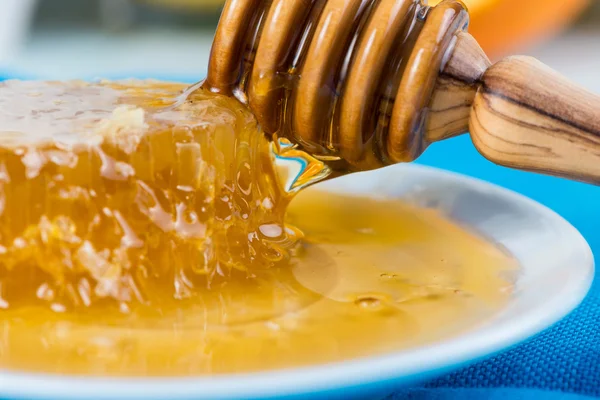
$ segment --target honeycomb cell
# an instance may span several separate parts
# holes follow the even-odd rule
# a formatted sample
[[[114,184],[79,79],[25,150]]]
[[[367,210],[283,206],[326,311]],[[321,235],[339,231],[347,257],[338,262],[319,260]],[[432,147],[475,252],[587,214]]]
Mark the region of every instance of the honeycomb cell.
[[[0,85],[0,304],[3,308],[43,304],[58,312],[99,305],[115,307],[125,312],[137,304],[150,304],[193,297],[197,292],[218,284],[233,274],[251,277],[254,272],[285,263],[290,249],[295,245],[298,233],[282,223],[289,196],[280,184],[275,169],[270,145],[250,112],[234,99],[208,92],[197,86],[153,81],[128,80],[116,82],[33,82],[7,81]]]

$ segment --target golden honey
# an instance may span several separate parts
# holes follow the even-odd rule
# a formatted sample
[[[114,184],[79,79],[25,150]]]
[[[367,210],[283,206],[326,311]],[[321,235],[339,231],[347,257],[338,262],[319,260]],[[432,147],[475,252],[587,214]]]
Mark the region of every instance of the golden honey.
[[[147,81],[105,82],[90,84],[82,82],[48,83],[8,81],[0,87],[0,262],[0,304],[5,308],[23,305],[43,304],[55,310],[86,309],[104,303],[126,310],[133,305],[157,306],[163,299],[184,299],[234,273],[250,274],[252,269],[264,269],[283,263],[297,233],[283,225],[283,216],[288,197],[276,180],[269,144],[250,113],[234,99],[209,93],[196,87]]]
[[[0,253],[0,368],[80,375],[139,376],[187,376],[267,370],[338,361],[384,353],[431,342],[476,325],[502,306],[512,291],[510,276],[517,266],[509,254],[447,220],[435,210],[420,209],[397,200],[352,197],[320,192],[317,186],[291,194],[327,173],[325,166],[282,141],[281,146],[271,146],[248,111],[233,99],[177,84],[142,81],[114,82],[33,83],[9,82],[0,88],[1,175]],[[302,159],[302,173],[279,173],[273,158]]]
[[[158,314],[138,308],[126,314],[96,309],[81,313],[57,313],[45,308],[30,307],[0,313],[0,365],[5,368],[80,375],[143,376],[187,376],[243,372],[302,366],[376,355],[429,343],[476,326],[502,307],[511,292],[510,275],[517,268],[512,259],[501,250],[446,220],[435,211],[418,209],[400,202],[338,196],[309,189],[290,204],[289,220],[306,234],[302,247],[289,266],[264,270],[252,279],[236,277],[206,291],[195,302],[171,303]]]

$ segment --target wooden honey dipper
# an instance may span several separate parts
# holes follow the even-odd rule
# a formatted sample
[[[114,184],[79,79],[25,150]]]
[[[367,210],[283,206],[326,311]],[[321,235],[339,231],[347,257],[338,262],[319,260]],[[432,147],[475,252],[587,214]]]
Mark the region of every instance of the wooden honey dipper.
[[[227,0],[214,39],[205,87],[216,92],[236,96],[248,104],[266,133],[285,137],[322,160],[341,163],[348,170],[363,170],[416,159],[431,143],[468,132],[477,149],[489,160],[502,165],[596,183],[600,183],[600,97],[573,84],[540,62],[530,57],[510,57],[492,65],[474,38],[467,33],[468,13],[460,0],[446,0],[432,8],[417,0]]]

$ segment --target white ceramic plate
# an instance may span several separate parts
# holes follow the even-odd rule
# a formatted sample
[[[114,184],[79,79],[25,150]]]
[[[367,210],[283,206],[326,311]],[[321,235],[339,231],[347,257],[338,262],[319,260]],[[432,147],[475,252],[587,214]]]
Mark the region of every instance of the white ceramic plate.
[[[477,231],[507,248],[520,261],[522,268],[517,279],[517,290],[505,308],[482,324],[454,337],[410,350],[340,363],[272,372],[179,379],[118,379],[80,378],[0,372],[0,398],[73,399],[195,399],[272,398],[276,397],[329,398],[370,397],[403,385],[407,385],[507,348],[543,330],[563,317],[580,303],[590,287],[594,273],[592,253],[584,239],[570,224],[550,210],[522,196],[480,181],[416,165],[403,165],[334,180],[323,185],[323,189],[341,192],[375,194],[379,196],[402,197],[421,205],[439,207],[452,219]]]

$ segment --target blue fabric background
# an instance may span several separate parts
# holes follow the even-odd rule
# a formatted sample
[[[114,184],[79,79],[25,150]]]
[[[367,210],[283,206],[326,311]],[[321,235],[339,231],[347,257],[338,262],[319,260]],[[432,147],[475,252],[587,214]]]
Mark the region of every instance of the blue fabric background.
[[[600,397],[600,285],[597,278],[589,295],[579,308],[558,324],[515,348],[473,365],[423,384],[418,388],[403,390],[391,398],[428,399],[463,398],[499,399],[580,398],[567,394]],[[433,145],[418,162],[466,174],[492,182],[521,193],[542,203],[562,215],[582,233],[589,243],[596,258],[600,252],[600,187],[535,174],[512,170],[494,165],[479,155],[466,136]]]

